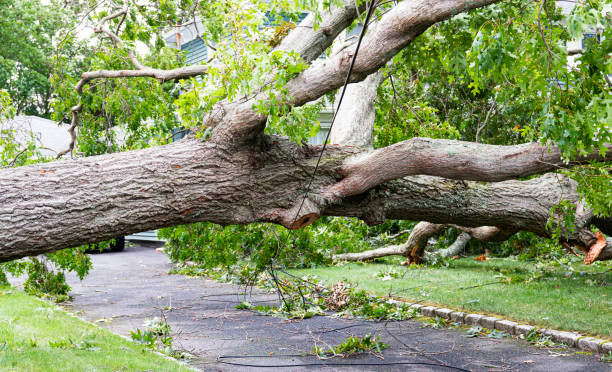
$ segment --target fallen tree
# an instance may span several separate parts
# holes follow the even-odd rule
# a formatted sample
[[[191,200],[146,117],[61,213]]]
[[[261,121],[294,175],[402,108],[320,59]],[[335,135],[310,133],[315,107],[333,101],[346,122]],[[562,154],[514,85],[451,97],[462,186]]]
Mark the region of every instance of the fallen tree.
[[[365,261],[388,256],[397,255],[403,256],[407,258],[406,264],[426,262],[431,261],[437,258],[445,258],[457,255],[463,251],[467,244],[473,237],[482,241],[502,241],[506,239],[515,232],[514,230],[504,231],[496,227],[489,226],[485,226],[470,228],[454,225],[437,224],[426,222],[420,222],[413,229],[405,243],[397,245],[392,245],[358,253],[335,254],[332,258],[337,261]],[[453,243],[446,248],[433,252],[426,251],[429,239],[433,237],[446,227],[453,227],[461,231],[460,235],[456,239]]]
[[[575,229],[562,231],[561,241],[588,250],[599,241],[590,224],[610,234],[611,218],[595,218],[578,195],[575,181],[561,174],[550,174],[524,181],[513,180],[587,162],[612,160],[611,144],[606,145],[607,152],[591,152],[566,163],[555,145],[546,146],[536,143],[502,146],[441,139],[413,138],[388,147],[372,150],[358,146],[331,145],[324,150],[318,170],[314,172],[322,146],[300,146],[286,138],[263,135],[268,116],[254,109],[255,103],[265,99],[255,93],[254,97],[218,103],[204,120],[211,137],[193,135],[173,144],[140,150],[0,170],[0,262],[94,242],[144,230],[202,221],[225,224],[245,224],[253,222],[273,222],[294,230],[307,226],[323,215],[359,217],[371,225],[390,219],[422,220],[437,224],[453,224],[468,228],[493,226],[505,232],[530,231],[543,236],[550,236],[550,210],[563,199],[577,206]],[[319,28],[296,28],[276,47],[296,50],[311,65],[287,83],[284,105],[301,106],[342,86],[354,52],[353,48],[345,48],[325,60],[313,61],[359,15],[353,1],[347,1],[342,8],[325,12]],[[366,34],[349,81],[358,82],[373,74],[429,27],[462,12],[496,3],[492,0],[466,1],[404,1],[392,7]],[[85,73],[77,89],[96,78],[150,76],[175,79],[205,72],[187,69],[165,73],[150,71],[137,61],[134,71],[113,75],[105,71]],[[607,239],[596,259],[612,259],[612,239]],[[77,104],[72,111],[72,128],[74,132],[82,106]],[[121,42],[111,30],[99,26],[96,30],[106,34],[120,46]],[[561,225],[561,215],[553,215],[553,227]],[[313,174],[311,191],[302,199]],[[125,14],[123,9],[104,20]],[[309,16],[301,26],[314,22]]]

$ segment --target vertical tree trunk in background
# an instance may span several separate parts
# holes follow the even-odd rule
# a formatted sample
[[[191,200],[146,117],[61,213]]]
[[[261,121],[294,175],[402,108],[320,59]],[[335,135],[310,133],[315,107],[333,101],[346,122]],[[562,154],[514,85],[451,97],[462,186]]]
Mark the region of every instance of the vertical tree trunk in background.
[[[373,136],[373,130],[375,118],[374,102],[376,98],[378,88],[383,79],[383,74],[379,71],[369,76],[362,82],[348,85],[343,99],[343,103],[338,111],[337,104],[341,91],[336,94],[335,110],[337,110],[337,117],[330,135],[330,143],[348,146],[365,147],[372,148]]]

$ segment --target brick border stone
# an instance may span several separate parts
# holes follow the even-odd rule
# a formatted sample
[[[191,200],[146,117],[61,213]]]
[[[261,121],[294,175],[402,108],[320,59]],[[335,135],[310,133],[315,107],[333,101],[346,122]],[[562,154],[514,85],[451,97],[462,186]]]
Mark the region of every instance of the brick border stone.
[[[496,317],[473,313],[467,313],[447,308],[443,308],[415,303],[409,303],[409,306],[417,310],[421,315],[431,317],[437,317],[468,325],[481,326],[485,328],[499,330],[512,335],[527,335],[537,327],[526,324],[522,324],[509,320]],[[612,353],[612,341],[591,337],[587,337],[575,332],[561,331],[549,329],[541,329],[540,332],[544,335],[550,337],[552,341],[565,344],[585,351],[601,353]]]

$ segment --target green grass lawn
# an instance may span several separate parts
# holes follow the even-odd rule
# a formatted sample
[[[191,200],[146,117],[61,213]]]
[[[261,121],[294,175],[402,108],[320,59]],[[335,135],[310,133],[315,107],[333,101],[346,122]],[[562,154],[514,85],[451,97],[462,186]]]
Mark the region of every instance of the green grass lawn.
[[[439,267],[407,268],[399,265],[397,260],[390,260],[385,263],[358,263],[310,269],[293,270],[293,274],[301,275],[313,274],[329,286],[340,280],[350,283],[356,287],[378,295],[389,295],[403,298],[409,301],[443,306],[466,311],[503,315],[508,318],[544,327],[575,331],[612,338],[612,265],[608,263],[599,263],[588,266],[578,263],[572,263],[573,272],[564,265],[547,265],[543,270],[536,270],[537,263],[506,258],[496,258],[486,261],[475,261],[472,257],[454,260],[450,267]],[[505,283],[488,284],[501,281]]]
[[[0,371],[187,371],[192,370],[174,361],[153,353],[144,347],[70,315],[58,307],[9,287],[0,287]]]

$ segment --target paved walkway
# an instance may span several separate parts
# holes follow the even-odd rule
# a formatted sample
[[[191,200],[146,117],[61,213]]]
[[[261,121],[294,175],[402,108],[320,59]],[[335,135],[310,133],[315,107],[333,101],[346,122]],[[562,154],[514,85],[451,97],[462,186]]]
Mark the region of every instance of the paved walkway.
[[[124,252],[92,255],[94,266],[90,274],[81,282],[71,275],[68,280],[73,289],[74,300],[66,306],[90,321],[105,320],[97,324],[128,337],[130,329],[143,328],[143,319],[159,316],[163,309],[175,334],[174,345],[194,355],[189,364],[206,371],[291,371],[314,370],[337,371],[448,371],[459,370],[482,371],[611,371],[611,365],[598,362],[595,356],[576,355],[569,351],[567,356],[556,356],[545,350],[511,339],[465,338],[463,332],[453,330],[424,328],[419,321],[387,322],[371,322],[320,317],[299,321],[291,321],[258,315],[252,312],[235,310],[235,305],[242,301],[239,287],[214,281],[167,274],[171,266],[165,254],[156,252],[154,247],[138,245],[126,248]],[[336,345],[351,335],[363,336],[368,333],[379,335],[382,341],[391,345],[383,352],[384,360],[369,354],[323,361],[311,356],[299,356],[311,351],[313,346]],[[276,296],[254,290],[250,301],[254,303],[275,302]],[[321,362],[334,365],[321,366]],[[239,358],[223,357],[233,355]]]

